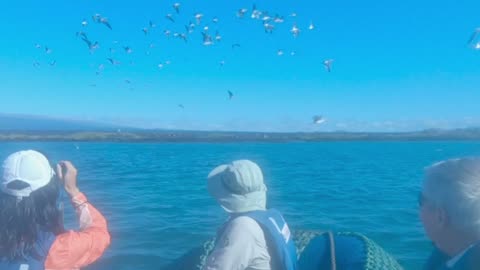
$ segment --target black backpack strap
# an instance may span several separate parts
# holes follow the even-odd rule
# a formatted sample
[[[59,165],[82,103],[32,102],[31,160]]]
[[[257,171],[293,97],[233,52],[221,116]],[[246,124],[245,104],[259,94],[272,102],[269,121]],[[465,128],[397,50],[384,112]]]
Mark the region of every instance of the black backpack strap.
[[[336,261],[335,246],[335,242],[333,233],[329,231],[327,234],[328,234],[330,250],[330,256],[331,266],[331,270],[336,270]]]

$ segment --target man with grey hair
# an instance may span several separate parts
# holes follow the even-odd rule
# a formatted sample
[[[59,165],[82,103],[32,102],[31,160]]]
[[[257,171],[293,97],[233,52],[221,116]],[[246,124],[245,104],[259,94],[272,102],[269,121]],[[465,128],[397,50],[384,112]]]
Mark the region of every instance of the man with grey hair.
[[[204,269],[211,270],[297,270],[297,259],[295,247],[288,225],[278,211],[266,208],[266,193],[267,189],[264,183],[262,171],[257,164],[248,160],[239,160],[231,163],[216,167],[208,176],[208,191],[219,203],[224,210],[230,214],[230,218],[218,232],[214,250],[209,255]]]
[[[427,235],[434,243],[435,249],[425,266],[424,270],[444,270],[448,269],[463,270],[480,270],[480,158],[464,158],[462,159],[452,159],[434,164],[426,169],[422,192],[419,197],[420,217]]]

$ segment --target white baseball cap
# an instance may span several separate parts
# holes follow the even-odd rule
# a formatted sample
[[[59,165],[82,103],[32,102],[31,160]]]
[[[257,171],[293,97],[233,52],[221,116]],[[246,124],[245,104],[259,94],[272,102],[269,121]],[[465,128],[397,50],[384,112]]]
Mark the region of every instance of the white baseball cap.
[[[263,175],[259,166],[254,162],[247,160],[238,160],[228,164],[220,165],[210,172],[208,176],[208,191],[228,213],[239,213],[266,209],[266,193],[267,189],[264,183]]]
[[[47,185],[55,174],[54,170],[52,169],[48,160],[43,154],[33,150],[28,150],[26,151],[22,151],[16,152],[7,157],[2,166],[3,172],[3,176],[1,180],[0,187],[1,191],[7,194],[17,197],[29,197],[32,192]],[[22,189],[12,189],[8,187],[10,183],[17,180],[25,183],[29,185]]]

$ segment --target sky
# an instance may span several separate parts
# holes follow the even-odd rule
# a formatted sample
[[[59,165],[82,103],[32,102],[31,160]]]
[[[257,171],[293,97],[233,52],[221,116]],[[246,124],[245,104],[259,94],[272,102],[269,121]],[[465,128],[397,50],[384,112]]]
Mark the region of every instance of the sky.
[[[458,128],[480,126],[480,52],[467,45],[468,38],[480,24],[480,1],[413,0],[397,1],[376,0],[356,1],[276,1],[272,0],[246,1],[209,0],[205,1],[181,0],[180,14],[176,14],[172,6],[175,1],[156,0],[118,1],[97,0],[53,1],[20,0],[5,2],[0,10],[0,28],[2,35],[0,46],[0,113],[38,115],[60,118],[98,121],[147,128],[253,131],[402,131],[432,128]],[[270,16],[284,16],[285,22],[276,25],[272,34],[265,33],[262,22],[250,17],[253,3],[261,11],[267,11]],[[203,20],[188,37],[188,42],[164,35],[164,29],[183,34],[189,21],[195,22],[194,13],[203,13]],[[205,26],[209,27],[208,34],[214,36],[217,30],[223,39],[210,46],[203,45],[201,32]],[[84,31],[88,38],[101,46],[92,53],[76,33]],[[92,15],[97,13],[109,20],[113,30],[92,20]],[[315,114],[325,117],[327,121],[320,125],[313,125],[312,118]],[[327,72],[323,64],[326,59],[334,59],[331,72]],[[157,24],[146,36],[141,29],[149,26],[149,20]],[[289,31],[295,23],[301,31],[297,38]],[[249,9],[244,18],[238,18],[235,13],[242,8]],[[164,17],[167,13],[174,14],[175,24]],[[112,58],[121,63],[113,66],[106,58]],[[122,46],[129,46],[133,51],[127,54]],[[102,63],[105,67],[98,76],[96,72]],[[226,91],[234,92],[234,97],[230,100]],[[312,30],[307,29],[311,22],[316,27]],[[211,21],[215,16],[220,21],[216,24]],[[232,43],[241,45],[232,50]],[[278,50],[283,50],[284,55],[278,56]],[[81,24],[86,18],[87,26]]]

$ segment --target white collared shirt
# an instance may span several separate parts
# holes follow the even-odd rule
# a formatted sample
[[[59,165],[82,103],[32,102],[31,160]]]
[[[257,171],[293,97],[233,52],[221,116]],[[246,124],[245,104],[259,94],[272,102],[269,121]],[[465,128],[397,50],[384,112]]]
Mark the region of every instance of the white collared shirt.
[[[446,266],[449,268],[450,268],[454,267],[457,262],[461,260],[464,255],[475,245],[473,244],[472,244],[465,249],[454,257],[446,262]]]

